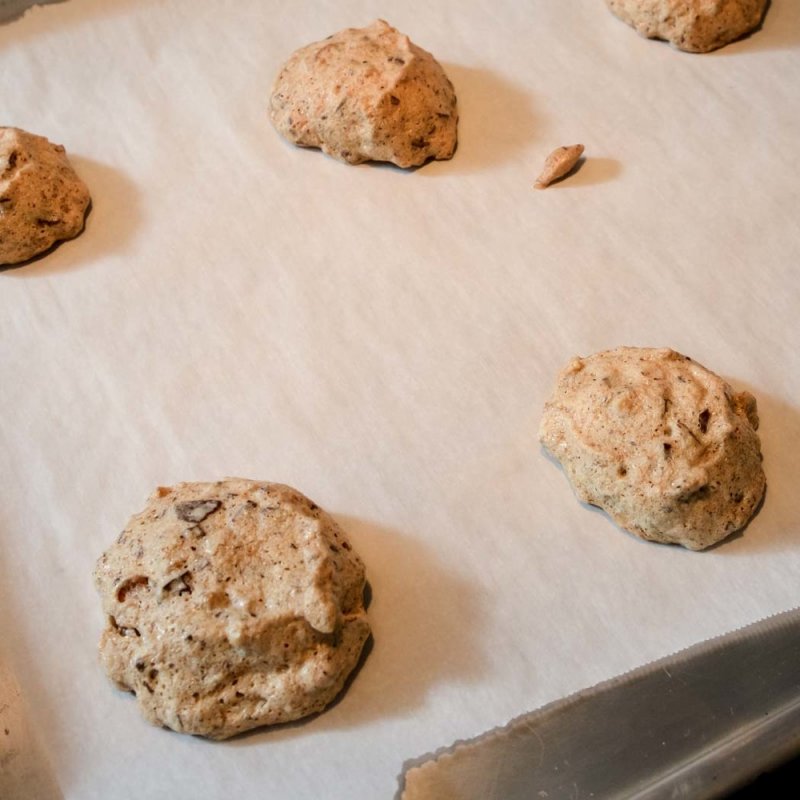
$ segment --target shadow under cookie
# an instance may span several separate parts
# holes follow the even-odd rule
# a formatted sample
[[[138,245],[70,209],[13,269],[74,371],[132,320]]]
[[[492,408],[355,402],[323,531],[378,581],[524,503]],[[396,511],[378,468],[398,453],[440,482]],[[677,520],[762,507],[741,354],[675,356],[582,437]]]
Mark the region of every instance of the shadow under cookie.
[[[337,514],[336,518],[364,560],[372,593],[369,614],[372,631],[360,661],[343,692],[323,712],[299,721],[260,729],[232,738],[227,744],[237,746],[260,743],[263,737],[287,738],[307,734],[307,725],[316,730],[337,730],[358,727],[376,720],[407,716],[423,705],[432,687],[438,684],[472,684],[480,681],[487,666],[487,658],[480,648],[487,614],[475,584],[453,574],[419,538],[414,539],[368,521]]]
[[[57,242],[46,251],[22,263],[0,267],[0,275],[5,277],[24,278],[40,277],[79,268],[107,256],[124,252],[141,223],[140,192],[137,186],[119,169],[82,156],[70,154],[70,159],[76,171],[89,188],[92,198],[84,218],[84,227],[76,237]]]

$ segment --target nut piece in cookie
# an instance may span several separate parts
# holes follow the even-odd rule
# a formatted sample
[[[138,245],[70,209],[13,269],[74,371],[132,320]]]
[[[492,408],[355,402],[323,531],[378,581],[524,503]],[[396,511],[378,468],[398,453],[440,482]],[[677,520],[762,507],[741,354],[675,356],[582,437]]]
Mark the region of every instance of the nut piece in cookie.
[[[45,138],[11,127],[0,127],[0,265],[18,264],[45,252],[57,242],[77,236],[83,229],[85,216],[90,200],[88,189],[72,168],[63,146],[51,143]]]
[[[761,24],[769,0],[605,0],[610,10],[644,37],[668,40],[674,47],[688,52],[705,53],[727,45],[754,30]]]
[[[391,162],[403,168],[418,166],[431,159],[450,159],[456,149],[458,116],[454,88],[437,60],[383,20],[378,20],[363,29],[347,29],[296,51],[282,68],[274,84],[270,104],[270,116],[275,127],[288,141],[301,146],[318,148],[337,159],[354,165],[369,160]]]
[[[623,347],[584,358],[576,358],[560,373],[553,396],[547,401],[539,432],[540,443],[560,462],[580,499],[605,510],[618,525],[645,540],[679,544],[693,550],[705,549],[745,526],[757,508],[765,491],[755,398],[747,392],[736,394],[726,382],[691,359],[671,350]]]
[[[578,162],[584,151],[584,146],[580,144],[558,147],[547,157],[543,169],[533,186],[538,189],[544,189],[552,183],[568,174]]]
[[[227,479],[213,483],[185,483],[159,488],[97,563],[94,576],[108,622],[100,640],[100,659],[111,681],[135,694],[142,714],[151,722],[177,731],[223,739],[255,727],[294,720],[321,710],[338,695],[358,661],[370,631],[363,602],[365,582],[364,565],[335,521],[311,501],[289,486],[238,479]]]

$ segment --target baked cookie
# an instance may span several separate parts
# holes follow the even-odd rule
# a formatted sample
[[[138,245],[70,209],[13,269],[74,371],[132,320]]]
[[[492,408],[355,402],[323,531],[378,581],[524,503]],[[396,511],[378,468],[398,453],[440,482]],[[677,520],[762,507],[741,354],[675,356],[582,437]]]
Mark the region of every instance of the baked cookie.
[[[120,688],[133,691],[145,718],[176,731],[223,739],[255,727],[294,720],[321,710],[336,697],[356,664],[370,631],[363,603],[365,576],[363,564],[334,520],[307,498],[288,486],[238,479],[227,479],[213,483],[184,483],[156,490],[143,511],[133,517],[117,540],[98,561],[94,576],[108,622],[100,640],[100,657],[108,675]]]
[[[360,29],[347,29],[296,51],[282,68],[274,84],[270,105],[271,119],[277,130],[292,143],[306,147],[315,147],[344,162],[355,164],[370,160],[391,162],[401,167],[418,166],[431,159],[450,159],[456,148],[458,114],[453,86],[436,60],[383,20],[377,20],[370,26]]]
[[[576,358],[560,373],[554,394],[546,404],[539,432],[540,442],[560,461],[580,500],[604,509],[617,524],[639,537],[656,542],[679,544],[696,551],[707,548],[745,525],[756,509],[765,491],[755,398],[747,392],[735,394],[726,382],[691,359],[671,350],[623,347],[584,358]]]
[[[605,0],[609,8],[617,17],[632,26],[641,36],[666,40],[679,49],[690,52],[703,53],[719,48],[736,40],[758,27],[764,15],[769,0]]]
[[[11,127],[0,127],[0,266],[20,263],[44,252],[59,241],[75,237],[83,230],[85,216],[90,200],[88,189],[72,168],[63,146],[51,143],[45,138]]]

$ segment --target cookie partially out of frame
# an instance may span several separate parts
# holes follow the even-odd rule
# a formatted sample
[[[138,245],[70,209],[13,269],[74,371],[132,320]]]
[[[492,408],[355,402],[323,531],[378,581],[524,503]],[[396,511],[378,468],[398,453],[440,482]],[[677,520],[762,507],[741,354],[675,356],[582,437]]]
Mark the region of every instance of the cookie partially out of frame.
[[[605,510],[618,525],[645,540],[679,544],[694,551],[706,548],[745,526],[758,506],[765,491],[755,398],[747,392],[735,393],[725,381],[691,359],[671,350],[623,347],[584,358],[576,358],[560,373],[553,396],[546,403],[539,433],[541,443],[560,462],[580,499]]]
[[[679,49],[690,52],[702,53],[711,51],[733,42],[758,27],[764,15],[768,0],[606,0],[609,9],[618,17],[631,26],[642,36],[666,40]]]
[[[434,57],[381,19],[362,29],[347,29],[296,51],[282,68],[274,84],[270,104],[271,119],[277,130],[289,141],[300,146],[318,148],[337,159],[352,164],[371,160],[391,162],[401,167],[418,166],[431,159],[450,159],[456,148],[458,114],[453,86]]]
[[[90,200],[89,191],[70,164],[63,146],[51,143],[45,138],[11,127],[0,127],[0,265],[9,265],[24,262],[46,251],[57,242],[75,237],[83,230],[85,216]]]
[[[365,568],[334,519],[290,486],[230,478],[214,483],[184,483],[154,491],[143,511],[133,517],[117,540],[96,563],[95,580],[108,622],[100,640],[101,662],[117,686],[135,693],[140,710],[150,722],[182,732],[223,739],[251,728],[294,720],[321,710],[337,696],[356,664],[370,631],[363,603]]]

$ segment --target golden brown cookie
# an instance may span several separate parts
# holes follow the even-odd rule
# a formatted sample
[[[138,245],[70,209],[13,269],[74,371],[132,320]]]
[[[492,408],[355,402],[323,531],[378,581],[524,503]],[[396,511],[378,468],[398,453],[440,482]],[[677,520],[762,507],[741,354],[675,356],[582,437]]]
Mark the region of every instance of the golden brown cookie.
[[[277,130],[290,141],[301,146],[318,148],[337,159],[354,165],[369,160],[391,162],[401,167],[419,166],[430,159],[450,159],[456,149],[458,116],[453,86],[436,60],[383,20],[378,20],[366,28],[345,30],[295,52],[282,68],[274,84],[270,104],[271,119]]]
[[[100,641],[100,658],[110,678],[121,688],[133,691],[143,714],[150,722],[183,732],[223,739],[255,727],[294,720],[321,710],[337,696],[356,664],[370,631],[363,602],[365,579],[363,564],[334,520],[302,494],[287,486],[240,479],[227,479],[213,483],[184,483],[156,490],[141,513],[134,516],[117,540],[98,561],[94,577],[108,622]]]
[[[609,9],[618,17],[631,26],[642,36],[666,40],[679,49],[690,52],[703,53],[719,48],[736,40],[758,27],[764,15],[768,0],[606,0]]]
[[[85,216],[90,200],[88,189],[72,168],[63,146],[51,143],[46,138],[28,133],[18,128],[0,127],[0,265],[18,264],[43,253],[59,241],[77,236],[83,229]]]
[[[553,396],[546,404],[539,432],[540,441],[563,467],[580,499],[604,509],[617,524],[639,537],[661,543],[676,543],[693,550],[705,549],[746,525],[756,509],[765,491],[755,398],[747,392],[736,394],[726,382],[691,359],[671,350],[623,347],[584,358],[576,358],[560,373]]]

